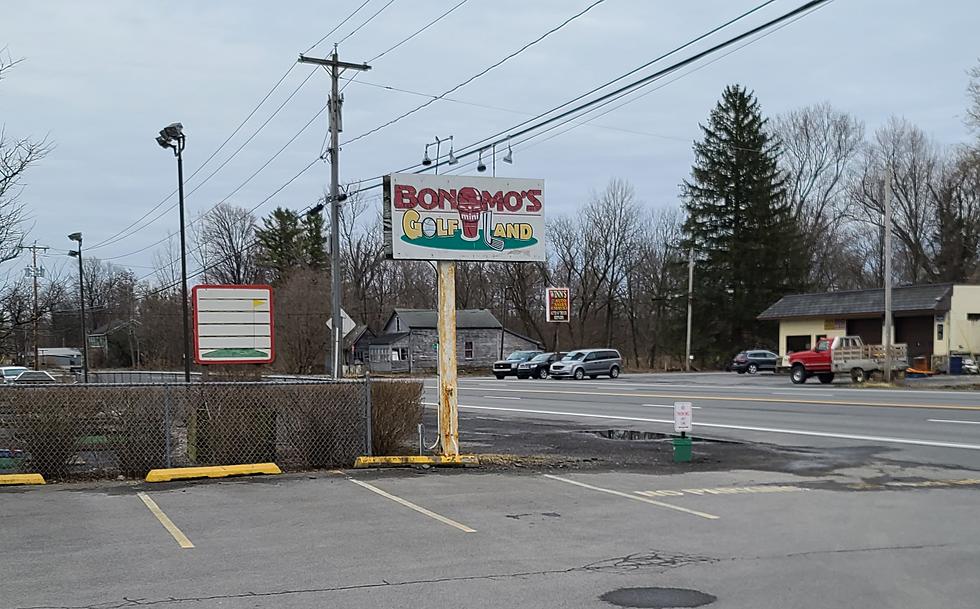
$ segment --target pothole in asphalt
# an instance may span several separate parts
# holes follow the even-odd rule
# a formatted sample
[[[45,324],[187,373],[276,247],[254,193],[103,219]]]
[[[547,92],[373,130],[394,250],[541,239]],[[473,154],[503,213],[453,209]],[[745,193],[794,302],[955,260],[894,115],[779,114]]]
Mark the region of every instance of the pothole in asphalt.
[[[700,591],[689,589],[653,587],[637,587],[635,588],[623,588],[611,591],[602,595],[600,599],[606,602],[620,607],[665,609],[698,607],[712,603],[718,598],[714,596]]]
[[[632,441],[668,441],[678,436],[665,433],[657,432],[651,432],[622,429],[606,429],[604,430],[587,430],[580,432],[591,434],[606,439]],[[728,443],[735,444],[740,443],[733,441],[691,436],[690,439],[694,442]]]

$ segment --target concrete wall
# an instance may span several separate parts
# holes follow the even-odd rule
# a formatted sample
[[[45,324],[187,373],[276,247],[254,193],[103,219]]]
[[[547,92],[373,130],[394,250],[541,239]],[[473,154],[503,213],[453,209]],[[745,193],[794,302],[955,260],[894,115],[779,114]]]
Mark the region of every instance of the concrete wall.
[[[969,320],[967,316],[971,314],[980,315],[980,286],[974,285],[954,285],[951,303],[951,309],[946,318],[944,330],[944,341],[936,340],[937,354],[940,341],[943,343],[943,354],[948,353],[947,349],[953,352],[980,353],[980,320]]]

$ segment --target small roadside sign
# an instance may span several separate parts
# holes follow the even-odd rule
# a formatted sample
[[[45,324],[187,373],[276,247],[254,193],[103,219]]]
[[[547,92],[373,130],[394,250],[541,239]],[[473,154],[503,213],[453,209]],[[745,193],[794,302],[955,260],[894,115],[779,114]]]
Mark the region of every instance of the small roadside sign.
[[[557,322],[570,322],[570,290],[566,287],[547,287],[545,293],[546,315],[546,321],[550,323]]]
[[[674,428],[676,432],[691,432],[693,429],[693,412],[692,403],[688,402],[674,402]]]
[[[192,291],[195,361],[199,364],[252,364],[271,363],[275,359],[274,340],[272,288],[266,285],[196,285]]]

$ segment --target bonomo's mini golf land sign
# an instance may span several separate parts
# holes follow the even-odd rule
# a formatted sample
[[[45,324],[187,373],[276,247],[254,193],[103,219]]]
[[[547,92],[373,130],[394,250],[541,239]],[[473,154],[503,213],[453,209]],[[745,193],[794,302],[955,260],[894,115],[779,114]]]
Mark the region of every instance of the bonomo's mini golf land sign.
[[[192,290],[195,360],[199,364],[254,364],[269,363],[274,360],[274,338],[272,288],[266,285],[197,285]]]
[[[385,177],[384,202],[384,227],[387,257],[395,259],[437,260],[485,260],[519,262],[545,260],[544,181],[536,179],[500,178],[456,175],[392,174]]]

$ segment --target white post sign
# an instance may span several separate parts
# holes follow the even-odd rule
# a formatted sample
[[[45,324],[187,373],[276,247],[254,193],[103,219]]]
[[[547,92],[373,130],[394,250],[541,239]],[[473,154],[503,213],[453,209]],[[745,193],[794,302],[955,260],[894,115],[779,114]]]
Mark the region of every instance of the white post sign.
[[[516,262],[545,261],[544,181],[539,179],[500,178],[462,175],[434,175],[409,173],[385,176],[383,219],[387,257],[395,259]]]
[[[274,339],[272,287],[265,285],[197,285],[192,291],[195,361],[199,364],[259,364],[272,362],[275,356]]]
[[[691,432],[693,429],[693,407],[691,402],[674,402],[674,428],[676,432]]]

